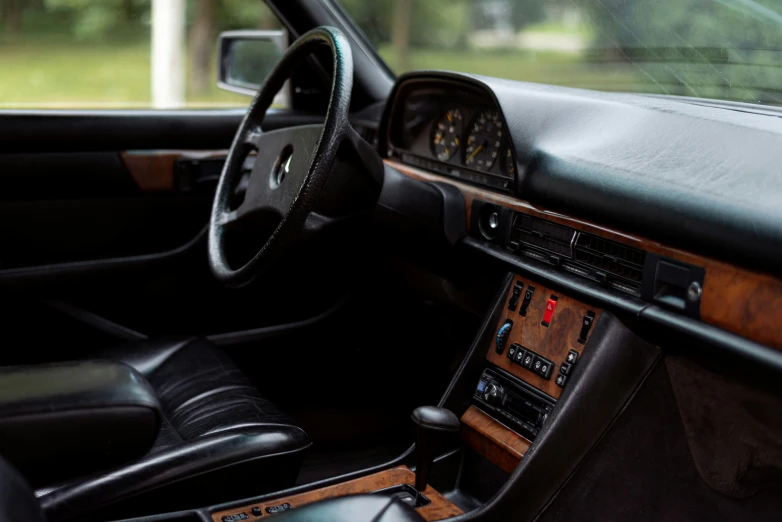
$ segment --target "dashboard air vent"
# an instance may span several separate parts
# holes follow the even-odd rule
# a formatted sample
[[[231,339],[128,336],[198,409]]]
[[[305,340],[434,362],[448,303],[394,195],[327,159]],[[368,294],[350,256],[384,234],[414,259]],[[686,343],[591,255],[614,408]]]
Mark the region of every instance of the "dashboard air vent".
[[[580,263],[594,269],[598,272],[603,272],[632,283],[638,284],[642,282],[645,258],[646,254],[642,251],[638,250],[595,236],[581,232],[578,237],[575,244],[575,260]]]
[[[572,229],[558,225],[548,221],[523,214],[517,213],[515,217],[511,234],[511,241],[519,242],[519,248],[525,251],[524,246],[531,246],[562,257],[572,258],[571,247],[576,231]]]

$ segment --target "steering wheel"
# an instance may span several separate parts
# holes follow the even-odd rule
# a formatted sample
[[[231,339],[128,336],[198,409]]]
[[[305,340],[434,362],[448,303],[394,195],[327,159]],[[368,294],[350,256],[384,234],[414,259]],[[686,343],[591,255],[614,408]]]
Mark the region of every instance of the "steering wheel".
[[[312,228],[308,220],[326,185],[342,144],[346,141],[362,151],[357,157],[367,156],[359,141],[363,142],[351,127],[348,118],[353,80],[353,65],[351,48],[345,36],[335,28],[319,27],[303,35],[292,44],[265,81],[249,107],[231,146],[218,183],[211,213],[208,237],[208,254],[210,267],[217,280],[230,287],[239,287],[247,284],[269,269],[287,248],[295,243],[305,228]],[[279,89],[306,57],[322,45],[330,49],[333,61],[333,78],[327,112],[323,124],[295,126],[264,133],[261,128],[265,115]],[[248,226],[272,232],[261,248],[243,266],[231,267],[226,254],[226,233],[237,227]],[[258,152],[249,178],[243,202],[235,205],[235,194],[244,161],[252,150]],[[259,218],[268,220],[265,226],[257,226]]]

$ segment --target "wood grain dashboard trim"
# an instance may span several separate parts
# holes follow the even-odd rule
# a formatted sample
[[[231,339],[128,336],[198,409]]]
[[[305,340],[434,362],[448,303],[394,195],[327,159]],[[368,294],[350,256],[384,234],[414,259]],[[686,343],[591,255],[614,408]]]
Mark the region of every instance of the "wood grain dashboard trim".
[[[370,493],[393,486],[404,484],[415,484],[415,475],[407,466],[401,466],[356,479],[311,491],[215,512],[211,516],[213,522],[222,522],[222,517],[239,513],[244,513],[249,517],[245,520],[264,520],[272,516],[265,512],[266,507],[277,506],[288,502],[294,509],[309,504],[322,500],[350,495]],[[428,522],[434,522],[462,514],[462,510],[429,485],[423,494],[431,500],[430,504],[417,509],[418,513]],[[256,516],[252,514],[252,507],[261,507],[262,516]]]
[[[501,316],[495,328],[495,333],[506,320],[513,320],[513,327],[502,354],[496,354],[494,341],[488,347],[485,359],[557,400],[561,396],[563,389],[556,385],[555,380],[560,368],[570,350],[576,351],[580,358],[601,315],[602,309],[584,304],[580,301],[553,290],[534,281],[515,276],[506,298]],[[548,380],[509,360],[507,356],[509,348],[513,342],[553,362],[553,370]],[[590,329],[583,344],[578,342],[582,322],[587,312],[592,312],[594,316],[593,325]],[[552,295],[558,297],[550,325],[543,327],[542,322],[547,302]],[[522,295],[515,310],[508,310],[508,304],[513,292],[513,287],[517,284],[523,284]],[[532,285],[535,289],[525,317],[519,313],[524,293]]]
[[[145,192],[157,192],[172,191],[174,187],[175,164],[177,160],[182,159],[202,160],[226,158],[228,151],[226,150],[133,150],[120,152],[120,158],[138,187]]]
[[[471,405],[461,417],[463,438],[475,451],[508,473],[513,472],[529,448],[531,443],[526,439],[500,423],[476,407]]]
[[[405,165],[395,160],[383,159],[387,165],[414,179],[451,184],[460,190],[465,200],[468,230],[471,222],[471,209],[473,200],[478,199],[538,217],[652,253],[695,265],[704,267],[705,273],[701,305],[701,317],[702,321],[778,350],[782,349],[782,282],[779,278],[749,270],[731,264],[667,246],[658,242],[545,209],[507,195],[492,192],[443,176]]]

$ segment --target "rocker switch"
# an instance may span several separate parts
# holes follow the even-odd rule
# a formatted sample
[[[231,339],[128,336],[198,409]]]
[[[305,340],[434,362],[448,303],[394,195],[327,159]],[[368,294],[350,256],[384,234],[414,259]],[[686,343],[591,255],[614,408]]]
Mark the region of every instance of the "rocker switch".
[[[558,297],[554,295],[551,295],[546,304],[542,322],[542,326],[547,327],[550,325],[557,303]]]
[[[579,336],[577,340],[578,344],[585,344],[587,336],[590,330],[594,320],[595,315],[593,311],[587,311],[587,312],[582,321],[582,325]]]
[[[518,305],[518,304],[524,284],[521,282],[517,282],[513,288],[513,292],[508,305],[508,310],[515,311]]]
[[[533,296],[535,290],[534,286],[530,285],[527,289],[519,312],[521,316],[526,316],[530,302]]]

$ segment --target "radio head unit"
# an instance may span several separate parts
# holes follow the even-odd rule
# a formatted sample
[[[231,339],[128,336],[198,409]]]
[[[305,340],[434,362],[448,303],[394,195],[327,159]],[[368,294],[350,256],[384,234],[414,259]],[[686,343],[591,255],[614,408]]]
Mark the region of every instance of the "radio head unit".
[[[554,399],[547,399],[543,394],[522,382],[505,376],[494,370],[487,368],[483,372],[474,391],[473,400],[478,407],[496,419],[532,442],[544,424],[555,404]]]

